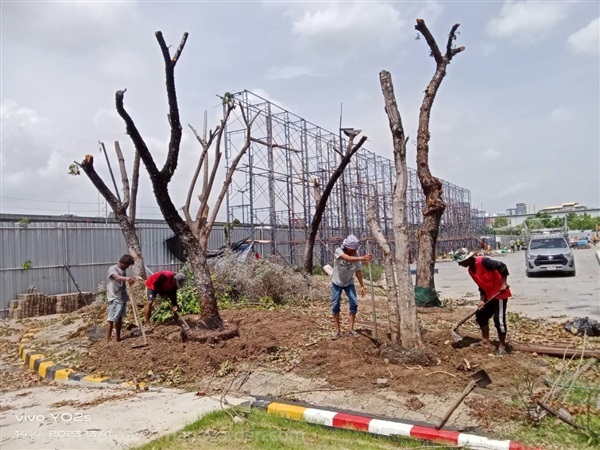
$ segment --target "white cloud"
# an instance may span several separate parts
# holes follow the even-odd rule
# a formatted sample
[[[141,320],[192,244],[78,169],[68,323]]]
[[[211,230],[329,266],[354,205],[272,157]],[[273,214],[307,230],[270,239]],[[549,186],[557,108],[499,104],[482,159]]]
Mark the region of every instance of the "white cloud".
[[[561,122],[568,121],[574,118],[576,114],[572,110],[564,106],[560,106],[555,108],[551,111],[550,116],[551,120],[557,122]]]
[[[268,68],[268,78],[290,79],[302,76],[323,76],[335,73],[352,62],[363,60],[367,57],[392,51],[397,55],[402,54],[398,44],[414,38],[413,20],[422,16],[430,26],[434,25],[443,8],[442,4],[434,1],[422,2],[417,5],[402,3],[395,4],[379,1],[370,2],[301,4],[286,5],[284,16],[291,20],[291,37],[294,42],[289,63]]]
[[[516,183],[507,187],[498,193],[497,197],[500,198],[508,197],[512,195],[525,193],[531,190],[533,186],[533,183],[520,181]]]
[[[576,54],[581,54],[598,55],[600,50],[600,17],[593,20],[586,26],[569,36],[567,40],[572,52]]]
[[[488,22],[487,30],[490,35],[499,38],[506,38],[513,41],[523,41],[533,43],[546,36],[553,27],[566,18],[568,9],[572,3],[564,2],[514,1],[506,1],[502,6],[499,16],[493,18]]]
[[[87,53],[98,50],[110,42],[114,42],[117,35],[126,32],[137,7],[137,1],[122,2],[7,2],[3,7],[4,18],[3,23],[3,39],[9,39],[24,45],[32,44],[56,52],[63,52],[70,55],[74,53]]]
[[[488,161],[494,161],[500,158],[502,153],[492,148],[488,148],[481,156],[481,159]]]

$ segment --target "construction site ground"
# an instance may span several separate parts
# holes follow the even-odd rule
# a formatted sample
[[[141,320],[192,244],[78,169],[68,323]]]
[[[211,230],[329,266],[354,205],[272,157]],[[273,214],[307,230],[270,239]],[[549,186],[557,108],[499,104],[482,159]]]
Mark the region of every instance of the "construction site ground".
[[[476,291],[472,286],[469,293],[458,298],[445,297],[445,308],[419,309],[426,357],[390,352],[386,325],[387,305],[383,290],[375,289],[380,344],[374,343],[369,294],[360,300],[359,337],[345,335],[335,342],[330,339],[332,328],[328,301],[313,301],[272,309],[232,309],[221,311],[225,321],[239,327],[239,337],[214,344],[182,342],[179,325],[172,323],[156,326],[148,338],[148,347],[132,349],[143,341],[134,327],[125,332],[123,341],[107,343],[104,339],[106,305],[96,304],[67,315],[3,322],[0,339],[2,355],[0,389],[5,392],[49,384],[23,367],[17,356],[18,339],[26,330],[37,329],[33,343],[59,363],[84,373],[146,383],[151,392],[138,391],[125,394],[142,400],[158,389],[178,388],[201,398],[264,396],[293,400],[415,421],[435,423],[463,390],[476,370],[485,368],[494,383],[487,388],[475,390],[451,417],[448,426],[501,438],[508,437],[514,422],[526,418],[517,392],[519,382],[529,376],[543,390],[544,378],[553,378],[569,361],[565,359],[515,352],[506,357],[498,357],[485,348],[453,347],[449,329],[477,303]],[[600,338],[577,337],[565,331],[558,320],[546,321],[509,313],[508,321],[510,339],[522,342],[600,349]],[[111,448],[146,442],[166,427],[146,431],[148,427],[133,425],[126,431],[140,438],[134,441],[115,437]],[[96,396],[97,400],[76,400],[79,412],[94,407],[95,402],[121,402],[125,400],[113,393]],[[544,290],[552,283],[573,284],[588,282],[581,264],[577,278],[546,279]],[[518,269],[510,264],[514,304],[527,300],[519,296]],[[475,341],[480,333],[471,320],[461,327],[461,333]],[[455,265],[440,264],[439,289],[444,293],[444,277]],[[4,421],[11,419],[12,404],[3,402],[0,410]],[[586,376],[592,383],[600,383],[600,372],[596,366]],[[588,271],[598,281],[598,264]],[[318,281],[327,290],[329,280],[322,276]],[[187,320],[193,325],[195,318],[187,315]],[[126,326],[134,319],[128,316]],[[133,409],[128,414],[139,414]]]

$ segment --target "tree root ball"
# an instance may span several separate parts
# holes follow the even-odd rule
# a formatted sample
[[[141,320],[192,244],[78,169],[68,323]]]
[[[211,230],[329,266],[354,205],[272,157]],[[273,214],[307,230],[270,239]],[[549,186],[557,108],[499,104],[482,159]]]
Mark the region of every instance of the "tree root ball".
[[[389,344],[382,347],[380,351],[380,356],[385,359],[391,364],[398,365],[409,365],[432,366],[438,365],[440,363],[440,359],[434,354],[425,348],[416,350],[403,348],[399,345]]]
[[[225,323],[223,325],[220,329],[213,330],[207,329],[196,323],[193,324],[188,321],[191,331],[186,332],[182,327],[181,332],[181,339],[184,343],[190,341],[209,344],[215,344],[219,342],[231,339],[239,336],[239,331],[237,326],[233,324]]]

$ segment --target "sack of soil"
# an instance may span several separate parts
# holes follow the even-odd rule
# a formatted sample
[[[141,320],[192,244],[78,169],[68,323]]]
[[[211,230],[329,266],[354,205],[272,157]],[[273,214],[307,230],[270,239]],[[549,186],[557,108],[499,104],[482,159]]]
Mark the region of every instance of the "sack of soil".
[[[579,318],[569,321],[565,322],[563,326],[565,330],[573,334],[580,336],[586,335],[587,336],[600,336],[600,324],[598,321],[590,319],[587,317],[583,318]]]

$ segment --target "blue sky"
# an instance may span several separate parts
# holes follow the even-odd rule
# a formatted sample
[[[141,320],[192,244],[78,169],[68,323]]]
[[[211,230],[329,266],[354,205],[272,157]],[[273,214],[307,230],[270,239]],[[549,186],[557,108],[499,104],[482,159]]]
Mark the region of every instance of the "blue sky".
[[[416,40],[415,18],[423,17],[442,46],[451,24],[461,23],[457,44],[467,47],[450,65],[432,111],[430,164],[434,174],[471,190],[473,203],[491,212],[502,211],[520,201],[542,207],[575,200],[589,206],[600,206],[600,3],[594,2],[511,1],[507,2],[238,2],[2,2],[2,53],[1,112],[2,116],[1,213],[103,215],[104,207],[88,178],[67,176],[68,165],[88,153],[97,155],[98,170],[107,175],[96,142],[120,140],[127,157],[132,155],[132,146],[114,109],[114,92],[127,87],[126,105],[159,162],[164,160],[168,138],[167,111],[162,58],[153,32],[161,29],[168,44],[177,45],[184,31],[191,33],[175,73],[183,123],[201,128],[204,109],[209,111],[209,126],[216,124],[220,106],[215,94],[250,89],[325,128],[337,130],[340,104],[344,104],[344,126],[361,128],[369,138],[367,149],[389,158],[392,154],[391,139],[384,112],[378,74],[381,69],[390,70],[407,134],[414,140],[422,94],[436,67],[424,40]],[[183,204],[198,148],[186,127],[181,160],[170,193]],[[146,175],[141,183],[141,217],[160,218]],[[409,144],[409,165],[415,167],[415,147]]]

